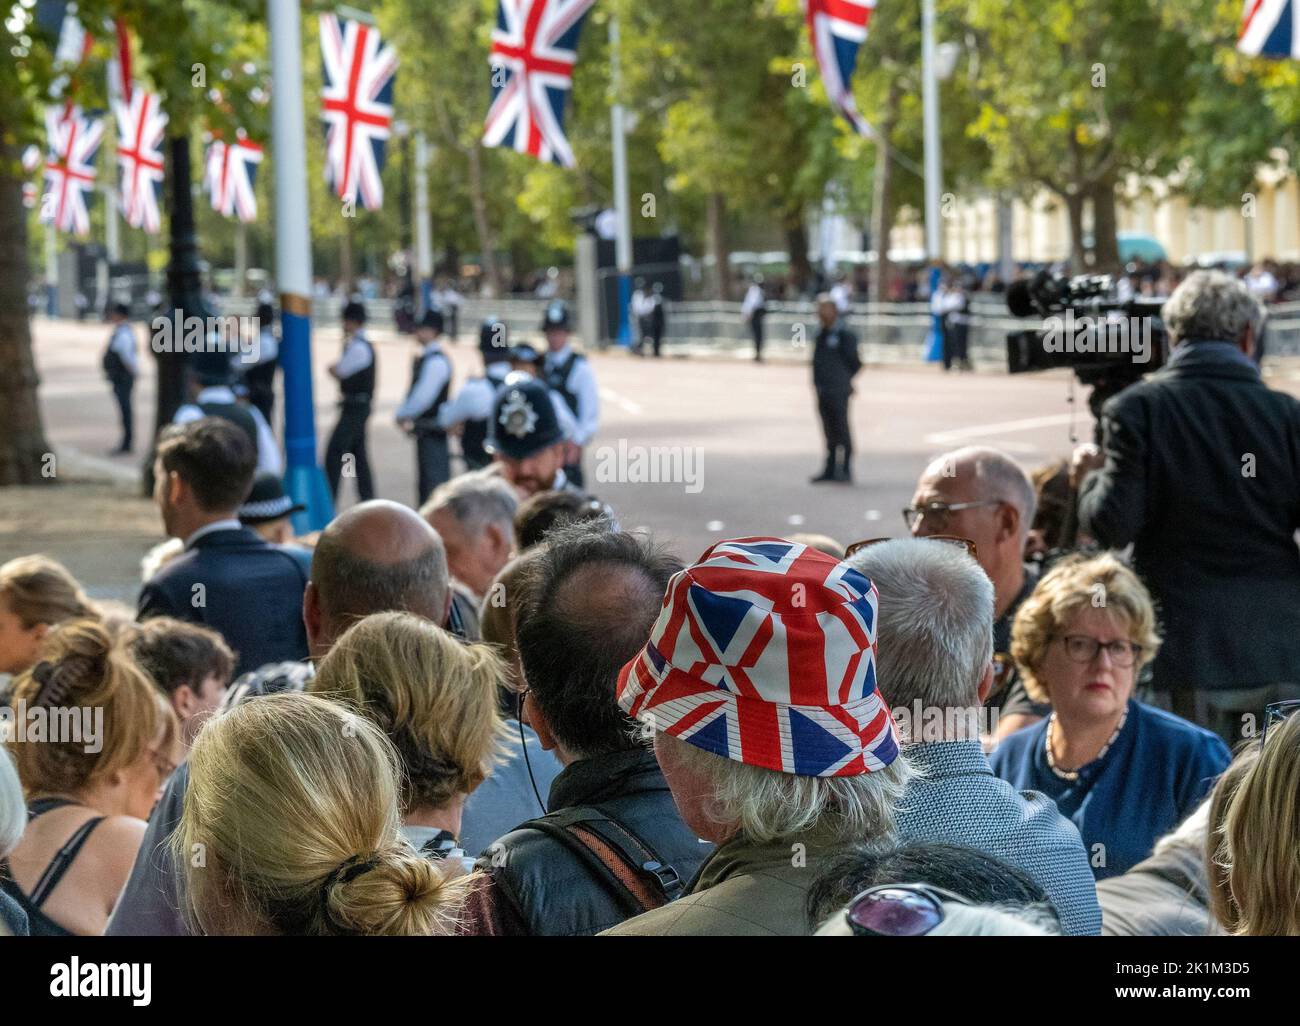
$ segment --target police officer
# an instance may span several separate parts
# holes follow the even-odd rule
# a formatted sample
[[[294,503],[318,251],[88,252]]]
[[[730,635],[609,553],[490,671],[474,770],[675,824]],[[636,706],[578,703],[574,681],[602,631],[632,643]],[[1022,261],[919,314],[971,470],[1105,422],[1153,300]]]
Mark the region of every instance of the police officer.
[[[754,344],[754,361],[762,362],[762,351],[764,343],[764,320],[766,313],[766,300],[762,275],[754,274],[743,300],[741,310],[742,317],[749,325]]]
[[[247,389],[249,400],[261,413],[268,422],[272,419],[274,405],[276,372],[279,365],[278,341],[274,329],[274,310],[270,303],[260,303],[256,313],[259,335],[256,362],[243,371],[243,382]]]
[[[971,365],[968,354],[968,337],[971,320],[970,309],[970,296],[964,281],[958,280],[951,288],[947,294],[943,319],[943,338],[942,353],[944,370],[949,371],[954,364],[961,370],[971,370]]]
[[[665,310],[663,292],[663,286],[661,282],[654,282],[646,302],[648,333],[651,341],[653,354],[655,358],[661,357],[661,348],[665,327]]]
[[[812,363],[814,384],[827,447],[826,463],[823,472],[812,479],[812,483],[835,482],[851,483],[852,444],[849,421],[849,400],[852,394],[852,378],[861,367],[857,337],[843,325],[836,302],[827,292],[818,296],[817,307],[820,329],[815,340]]]
[[[595,434],[599,423],[599,397],[594,375],[586,356],[574,350],[570,344],[571,319],[568,305],[558,299],[548,305],[543,317],[542,330],[548,347],[543,361],[542,376],[548,385],[558,393],[573,414],[577,425],[573,438],[566,445],[564,468],[567,479],[580,488],[582,484],[582,450]]]
[[[417,505],[422,504],[438,485],[448,480],[450,473],[449,454],[446,430],[440,424],[438,414],[450,395],[452,365],[440,342],[444,325],[441,308],[432,307],[425,312],[416,327],[416,338],[421,347],[412,364],[411,383],[404,401],[394,413],[400,427],[415,438],[417,461]]]
[[[344,348],[339,360],[328,368],[330,374],[340,382],[340,416],[328,443],[326,458],[326,469],[332,497],[337,500],[344,454],[353,455],[359,501],[365,501],[376,497],[368,457],[366,431],[376,385],[377,368],[374,348],[362,331],[367,317],[364,305],[357,301],[349,301],[343,311]]]
[[[568,446],[548,388],[543,382],[530,377],[525,373],[512,374],[498,392],[493,404],[487,447],[500,467],[503,477],[513,485],[523,498],[548,490],[581,491],[568,478],[563,466]]]
[[[279,476],[283,473],[284,463],[279,444],[269,423],[257,408],[239,400],[234,389],[236,374],[225,352],[204,350],[189,357],[188,380],[189,402],[178,407],[172,423],[182,424],[205,417],[220,417],[239,427],[249,438],[258,453],[258,472]]]
[[[111,307],[109,318],[113,328],[102,361],[103,370],[111,386],[119,411],[122,424],[122,441],[113,454],[123,454],[131,452],[133,441],[132,391],[138,371],[136,338],[129,322],[129,309],[125,304],[117,303]]]
[[[480,350],[484,364],[483,374],[468,379],[453,399],[442,406],[438,416],[439,425],[446,431],[460,433],[462,454],[469,470],[482,469],[492,460],[485,447],[493,399],[510,372],[512,351],[508,341],[508,327],[499,318],[489,317],[483,321],[480,330]]]

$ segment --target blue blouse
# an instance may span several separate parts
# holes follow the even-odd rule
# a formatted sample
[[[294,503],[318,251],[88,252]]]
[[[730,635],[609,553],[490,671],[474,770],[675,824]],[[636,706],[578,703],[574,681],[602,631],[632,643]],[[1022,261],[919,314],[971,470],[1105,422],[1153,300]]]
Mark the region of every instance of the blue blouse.
[[[1045,742],[1049,720],[1043,720],[1004,739],[990,757],[993,772],[1019,790],[1038,790],[1056,801],[1059,811],[1077,826],[1097,880],[1122,873],[1151,854],[1155,842],[1193,812],[1231,761],[1230,750],[1218,736],[1170,713],[1130,699],[1125,726],[1103,758],[1081,767],[1076,781],[1061,780],[1047,764]]]

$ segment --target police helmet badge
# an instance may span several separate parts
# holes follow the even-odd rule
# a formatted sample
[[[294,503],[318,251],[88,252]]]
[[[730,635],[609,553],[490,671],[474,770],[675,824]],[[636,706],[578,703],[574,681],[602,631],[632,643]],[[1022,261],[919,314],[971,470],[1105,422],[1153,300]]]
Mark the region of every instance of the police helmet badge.
[[[513,390],[507,397],[500,410],[498,421],[506,433],[516,438],[523,439],[532,433],[537,423],[538,415],[525,395],[517,390]]]

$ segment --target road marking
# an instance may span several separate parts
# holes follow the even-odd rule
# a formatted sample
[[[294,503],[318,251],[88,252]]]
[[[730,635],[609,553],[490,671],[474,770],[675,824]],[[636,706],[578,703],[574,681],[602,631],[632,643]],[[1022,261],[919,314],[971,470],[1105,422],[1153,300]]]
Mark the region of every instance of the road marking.
[[[1033,430],[1037,428],[1069,425],[1073,423],[1085,423],[1091,416],[1087,414],[1063,413],[981,425],[974,425],[925,435],[925,441],[930,444],[944,445],[998,433]]]
[[[635,402],[628,399],[611,389],[602,387],[599,390],[601,398],[620,406],[624,411],[637,416],[643,412],[643,407]]]

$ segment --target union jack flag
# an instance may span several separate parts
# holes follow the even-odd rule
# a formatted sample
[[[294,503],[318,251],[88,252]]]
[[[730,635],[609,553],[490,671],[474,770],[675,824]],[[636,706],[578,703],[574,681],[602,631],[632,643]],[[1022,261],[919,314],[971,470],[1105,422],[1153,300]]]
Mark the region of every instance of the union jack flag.
[[[1242,28],[1237,46],[1240,51],[1249,55],[1276,58],[1300,58],[1300,0],[1245,0]]]
[[[877,0],[807,0],[806,17],[812,46],[818,61],[821,77],[828,96],[858,134],[869,137],[873,136],[873,130],[859,112],[850,86],[860,48],[867,38],[869,22]]]
[[[262,161],[263,155],[262,147],[243,138],[239,138],[231,145],[215,138],[208,147],[205,172],[205,185],[210,195],[212,208],[226,217],[238,217],[241,222],[251,223],[256,220],[257,206],[254,188],[256,165]]]
[[[620,672],[617,696],[624,711],[662,731],[716,755],[781,772],[807,776],[849,776],[883,769],[898,756],[898,743],[889,709],[877,691],[875,673],[877,594],[870,580],[848,565],[809,547],[777,538],[743,538],[719,543],[705,552],[698,563],[673,576],[646,648]]]
[[[46,187],[43,195],[40,221],[53,224],[58,231],[74,233],[83,237],[90,233],[87,193],[93,193],[96,176],[95,159],[103,131],[102,120],[84,115],[80,107],[60,105],[46,109],[46,125],[49,150],[44,173]]]
[[[483,145],[494,147],[504,146],[565,167],[574,167],[574,157],[563,127],[565,108],[577,57],[576,51],[583,23],[595,0],[500,0],[489,60],[492,67],[492,101],[485,123]]]
[[[164,171],[161,147],[168,118],[161,108],[160,97],[137,85],[131,88],[129,102],[114,101],[114,109],[119,132],[116,154],[121,173],[121,197],[123,217],[130,226],[143,229],[149,234],[157,234],[161,225],[160,200]]]
[[[321,14],[320,22],[323,77],[322,112],[326,133],[326,180],[335,193],[346,201],[359,199],[366,209],[380,209],[383,198],[381,173],[384,162],[385,144],[390,135],[393,116],[393,93],[397,56],[391,45],[383,44],[377,29],[354,20],[341,21],[335,14]]]

